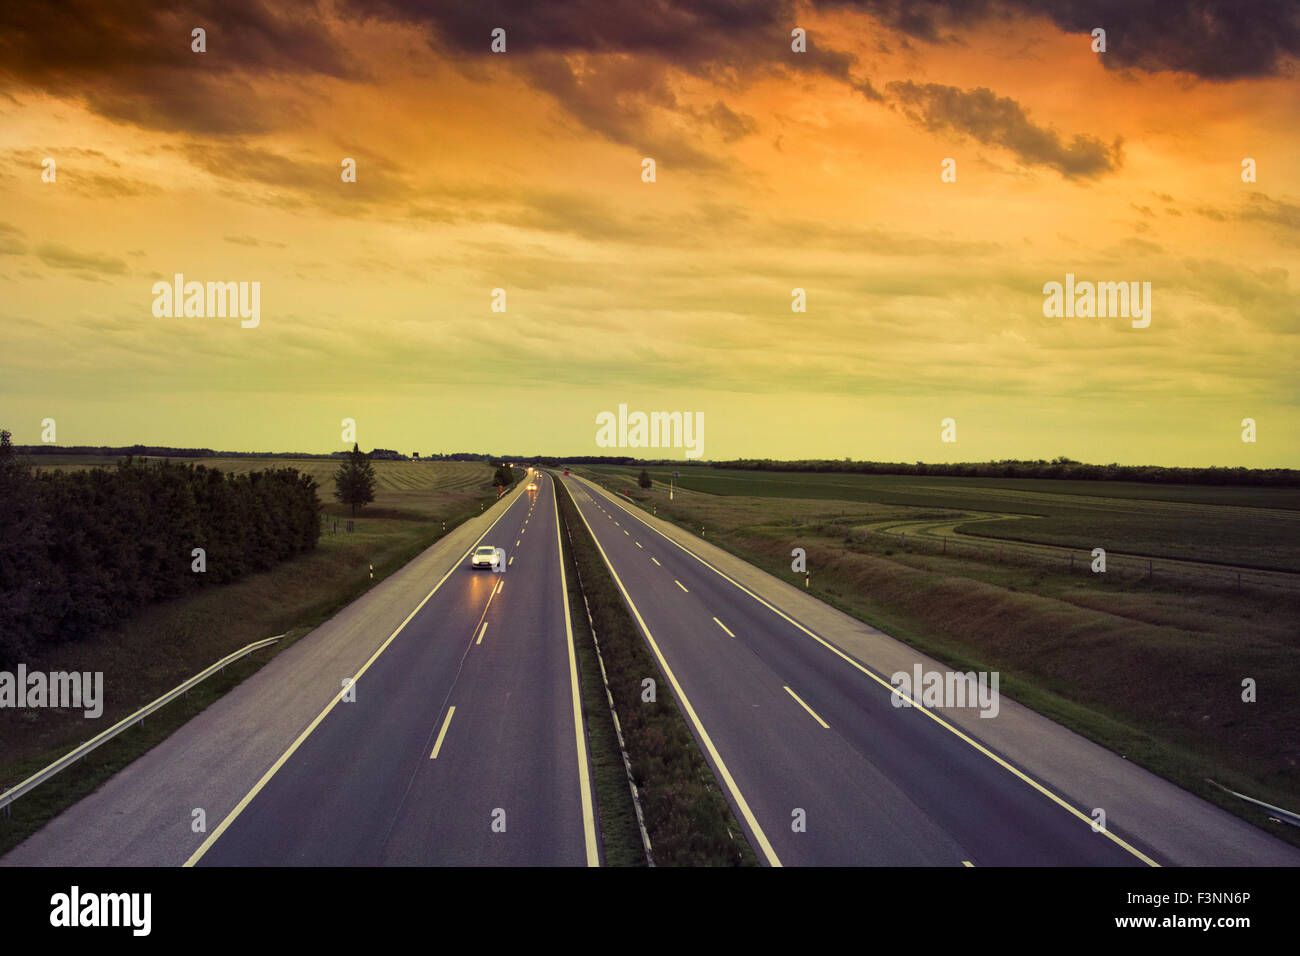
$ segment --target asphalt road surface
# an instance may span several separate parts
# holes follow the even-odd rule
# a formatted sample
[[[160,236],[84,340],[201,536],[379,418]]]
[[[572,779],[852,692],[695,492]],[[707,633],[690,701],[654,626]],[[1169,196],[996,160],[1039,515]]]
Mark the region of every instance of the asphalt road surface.
[[[305,637],[0,860],[5,865],[597,865],[600,858],[559,537],[554,481],[565,481],[615,577],[678,702],[760,860],[771,865],[1298,865],[1300,851],[1004,697],[997,718],[985,720],[972,710],[898,707],[887,675],[928,658],[711,545],[581,480],[540,475],[535,493],[522,488],[453,532]],[[472,570],[467,556],[480,543],[505,549],[506,571]],[[205,829],[191,826],[197,807],[208,815]]]
[[[1149,866],[1170,862],[1124,815],[1094,816],[1111,803],[1077,806],[979,738],[985,719],[965,720],[979,731],[962,730],[946,711],[897,706],[888,673],[879,674],[690,551],[690,535],[660,533],[661,523],[583,479],[563,478],[671,684],[692,728],[761,859],[772,865]],[[1276,862],[1300,860],[1294,849],[1205,804],[1231,840],[1249,830]],[[1037,754],[1080,740],[1066,730],[1039,720]],[[1122,774],[1135,767],[1093,745],[1107,784],[1116,764]],[[1154,799],[1167,794],[1168,783],[1150,778]],[[1182,790],[1181,799],[1205,803]]]
[[[597,858],[584,741],[576,732],[568,621],[563,590],[553,482],[542,478],[537,492],[519,496],[482,542],[503,548],[508,562],[503,574],[460,563],[355,682],[355,701],[345,691],[306,736],[190,860],[201,865],[581,865]]]

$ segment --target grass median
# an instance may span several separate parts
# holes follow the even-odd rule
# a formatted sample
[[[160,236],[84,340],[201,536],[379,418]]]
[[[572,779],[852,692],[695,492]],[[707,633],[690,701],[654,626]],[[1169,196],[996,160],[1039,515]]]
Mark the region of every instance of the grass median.
[[[561,515],[569,531],[573,564],[579,574],[590,611],[640,797],[656,866],[756,866],[758,861],[671,693],[566,488],[557,482]],[[587,606],[571,597],[576,636],[579,617],[585,625]],[[602,726],[595,703],[585,700],[589,709],[589,729]],[[655,701],[644,700],[644,679],[655,681]],[[598,699],[600,709],[609,714],[602,689]],[[603,731],[589,730],[589,740],[603,736]],[[627,793],[626,780],[621,779],[623,792]],[[623,777],[620,757],[618,778]]]

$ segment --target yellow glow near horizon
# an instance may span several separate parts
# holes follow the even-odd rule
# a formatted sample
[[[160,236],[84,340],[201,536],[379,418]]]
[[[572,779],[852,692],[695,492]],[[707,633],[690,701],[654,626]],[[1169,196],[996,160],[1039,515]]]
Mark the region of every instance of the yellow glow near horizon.
[[[1205,80],[1158,68],[1107,69],[1086,38],[1041,17],[950,25],[962,42],[927,43],[862,14],[792,6],[817,47],[856,58],[847,75],[879,96],[856,90],[836,68],[789,71],[789,50],[719,37],[679,54],[640,44],[528,48],[524,28],[505,56],[463,52],[442,24],[318,14],[319,35],[294,25],[264,59],[213,29],[206,54],[167,59],[165,75],[26,64],[6,69],[0,107],[0,291],[0,422],[20,444],[40,443],[43,419],[56,420],[58,444],[147,444],[252,451],[336,451],[342,418],[356,419],[359,444],[402,451],[684,457],[681,449],[605,449],[596,444],[596,415],[618,408],[705,413],[704,456],[946,461],[1067,456],[1090,462],[1300,467],[1297,403],[1298,85],[1284,75]],[[1086,280],[1152,282],[1152,325],[1136,330],[1123,318],[1045,318],[1042,286],[1069,273]],[[180,273],[197,282],[260,282],[261,320],[254,330],[229,317],[154,317],[152,285]],[[1258,182],[1242,182],[1242,158],[1257,160]],[[357,182],[340,180],[343,158],[357,160]],[[940,181],[943,159],[956,159],[957,182]],[[957,442],[939,441],[945,418],[957,421]],[[790,311],[794,288],[806,290],[807,312]],[[644,156],[656,159],[656,182],[641,181]],[[1257,422],[1257,442],[1241,441],[1244,418]],[[42,182],[43,159],[56,160],[56,182]],[[506,290],[506,312],[492,312],[494,289]],[[146,32],[147,16],[120,26]]]

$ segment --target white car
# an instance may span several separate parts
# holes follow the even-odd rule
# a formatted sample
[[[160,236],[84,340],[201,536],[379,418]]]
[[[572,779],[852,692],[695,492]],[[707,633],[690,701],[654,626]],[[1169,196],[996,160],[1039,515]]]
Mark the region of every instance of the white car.
[[[471,557],[471,567],[475,569],[484,568],[490,569],[494,567],[498,550],[495,546],[485,545],[476,548]]]

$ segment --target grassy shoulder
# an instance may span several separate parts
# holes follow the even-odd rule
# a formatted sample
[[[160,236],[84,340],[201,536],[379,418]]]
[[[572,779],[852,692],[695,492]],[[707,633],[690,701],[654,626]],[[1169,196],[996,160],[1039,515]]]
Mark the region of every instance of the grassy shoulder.
[[[569,529],[574,566],[581,573],[582,585],[600,643],[610,687],[627,746],[656,866],[722,866],[757,865],[757,860],[701,752],[658,667],[654,661],[567,490],[557,483],[562,519]],[[643,680],[652,679],[656,686],[655,700],[645,700]],[[586,622],[586,609],[579,597],[573,616]],[[620,757],[617,776],[627,794]],[[602,688],[599,705],[606,707]]]
[[[285,639],[230,666],[146,720],[143,727],[133,727],[13,804],[10,818],[0,817],[0,854],[8,850],[161,741],[289,645],[406,564],[456,526],[482,513],[497,497],[492,490],[475,494],[459,492],[424,499],[419,514],[404,512],[402,517],[356,517],[353,533],[322,534],[317,550],[289,561],[269,571],[154,606],[94,640],[56,645],[26,659],[28,671],[87,671],[104,673],[104,713],[91,725],[77,711],[0,709],[0,788],[14,786],[75,747],[235,650],[266,637],[286,633]],[[346,528],[346,514],[332,505],[325,515],[332,529],[336,511],[340,529]]]
[[[1293,844],[1300,845],[1296,828],[1270,823],[1263,812],[1216,789],[1207,779],[1290,810],[1300,805],[1300,762],[1293,743],[1300,738],[1300,653],[1295,645],[1296,597],[1284,591],[1190,589],[1159,580],[1044,569],[1040,565],[904,550],[893,540],[852,532],[861,519],[848,504],[842,517],[823,515],[811,523],[791,524],[800,502],[678,493],[671,502],[658,488],[633,493],[660,516],[709,541],[775,576],[802,588],[805,576],[791,572],[791,548],[805,548],[814,596],[957,669],[1000,671],[1004,694]],[[1261,693],[1256,704],[1242,701],[1242,679],[1255,678]],[[811,505],[826,511],[825,500]]]

